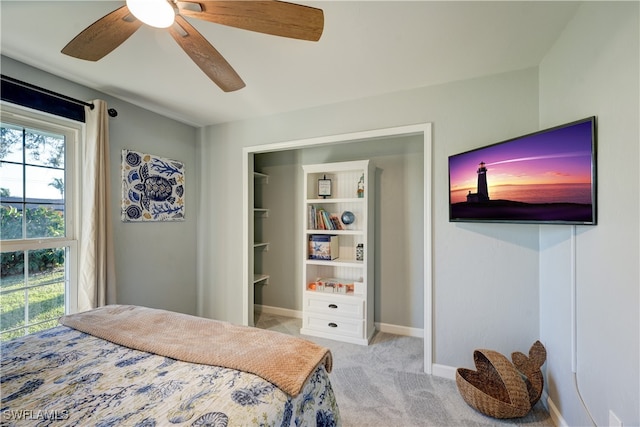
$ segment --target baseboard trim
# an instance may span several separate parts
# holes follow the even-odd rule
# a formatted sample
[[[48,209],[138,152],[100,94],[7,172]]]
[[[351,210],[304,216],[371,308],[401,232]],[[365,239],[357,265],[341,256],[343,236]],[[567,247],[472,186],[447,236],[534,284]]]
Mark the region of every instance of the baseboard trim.
[[[254,311],[260,313],[269,314],[301,319],[302,317],[302,312],[298,310],[289,309],[264,305],[254,304]]]
[[[376,330],[381,332],[390,333],[392,334],[406,336],[422,338],[424,337],[424,333],[423,329],[384,323],[378,322],[374,323]]]
[[[445,365],[437,364],[432,364],[432,375],[452,380],[456,380],[456,370],[457,368]]]
[[[569,427],[568,423],[564,419],[561,414],[561,413],[553,402],[551,398],[545,392],[543,396],[543,402],[547,408],[553,423],[557,427]]]

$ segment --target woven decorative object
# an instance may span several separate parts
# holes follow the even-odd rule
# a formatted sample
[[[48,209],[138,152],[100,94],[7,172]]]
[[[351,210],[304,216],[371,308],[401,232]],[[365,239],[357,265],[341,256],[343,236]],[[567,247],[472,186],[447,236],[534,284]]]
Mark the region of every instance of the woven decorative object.
[[[540,341],[536,341],[530,349],[528,357],[521,352],[515,352],[511,355],[513,363],[518,370],[524,377],[523,379],[526,383],[529,395],[531,408],[537,403],[542,394],[544,383],[543,375],[540,368],[546,360],[546,350]]]
[[[536,341],[529,352],[529,356],[516,352],[512,354],[513,364],[504,356],[496,351],[483,349],[474,351],[474,361],[477,371],[458,367],[456,374],[456,382],[460,393],[467,404],[486,415],[498,418],[514,418],[521,417],[527,414],[539,399],[542,393],[543,379],[540,368],[546,359],[546,351],[540,342]]]

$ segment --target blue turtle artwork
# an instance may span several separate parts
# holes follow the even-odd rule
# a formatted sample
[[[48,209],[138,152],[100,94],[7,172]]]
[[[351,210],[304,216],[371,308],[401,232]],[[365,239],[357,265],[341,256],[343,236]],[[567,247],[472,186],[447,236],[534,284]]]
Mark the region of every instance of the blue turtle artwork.
[[[122,153],[122,204],[121,211],[122,221],[127,222],[156,221],[184,221],[184,164],[179,161],[161,158],[156,156],[125,149]]]

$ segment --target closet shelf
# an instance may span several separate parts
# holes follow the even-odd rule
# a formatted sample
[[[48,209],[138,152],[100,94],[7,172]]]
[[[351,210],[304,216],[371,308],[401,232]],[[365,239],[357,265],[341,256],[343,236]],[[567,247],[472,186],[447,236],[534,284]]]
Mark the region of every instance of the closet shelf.
[[[269,209],[265,208],[254,208],[253,210],[255,215],[259,217],[267,218],[269,215]]]
[[[255,179],[261,179],[266,183],[268,183],[268,180],[269,176],[265,174],[259,172],[255,172],[255,170],[253,174]]]
[[[253,279],[253,284],[268,284],[268,280],[270,276],[266,274],[254,274]]]

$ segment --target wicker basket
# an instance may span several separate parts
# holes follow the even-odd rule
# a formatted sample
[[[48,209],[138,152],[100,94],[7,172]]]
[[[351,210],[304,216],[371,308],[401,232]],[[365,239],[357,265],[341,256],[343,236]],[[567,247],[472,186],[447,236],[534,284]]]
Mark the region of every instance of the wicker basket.
[[[544,383],[543,375],[540,368],[546,360],[546,350],[540,341],[536,341],[529,351],[529,357],[519,352],[512,353],[512,361],[515,366],[524,376],[524,380],[527,386],[531,407],[537,403],[542,394]]]
[[[540,342],[536,341],[531,348],[528,356],[518,352],[512,353],[513,364],[504,356],[496,351],[483,349],[474,351],[474,361],[477,371],[462,368],[458,368],[456,372],[456,381],[459,391],[466,402],[475,409],[487,415],[497,418],[515,418],[525,416],[539,399],[541,395],[543,386],[543,378],[540,368],[546,359],[546,350]]]
[[[477,371],[462,368],[458,368],[456,372],[456,383],[463,398],[468,404],[484,414],[497,418],[510,418],[521,417],[527,414],[531,408],[528,391],[525,382],[516,368],[506,357],[495,351],[483,349],[474,351],[474,361]]]

